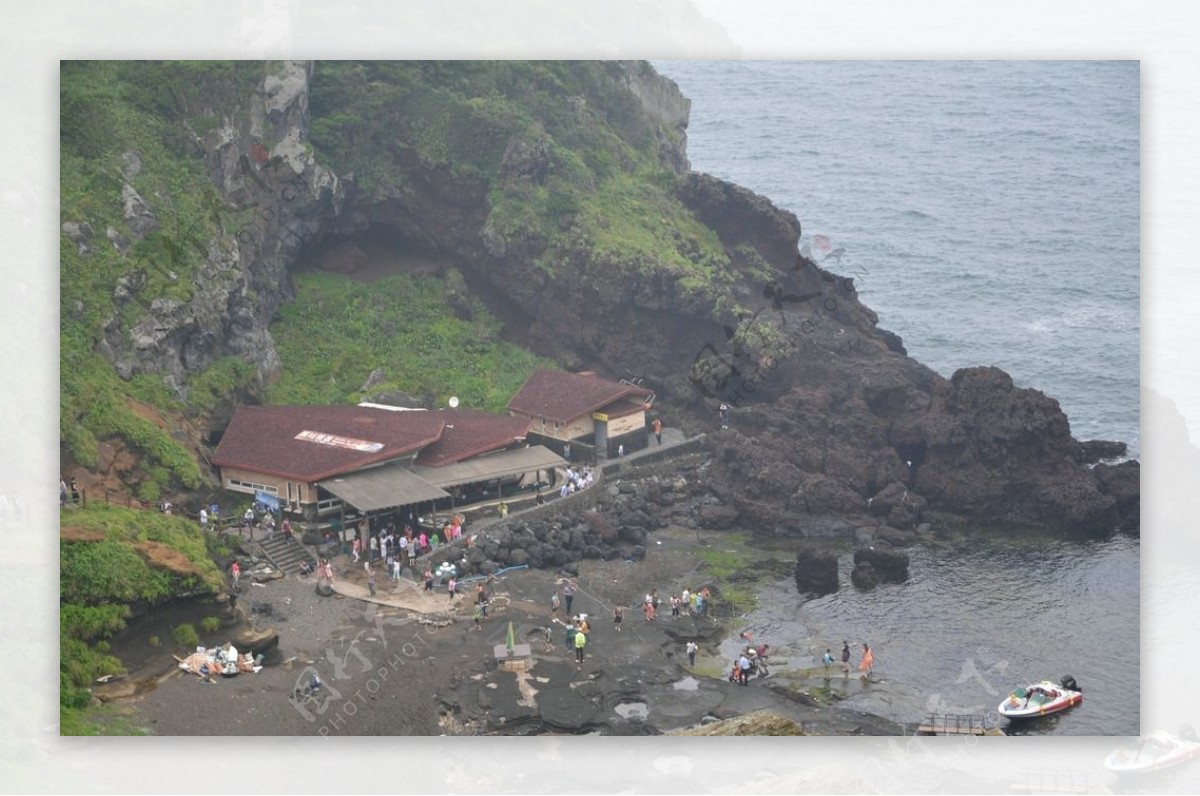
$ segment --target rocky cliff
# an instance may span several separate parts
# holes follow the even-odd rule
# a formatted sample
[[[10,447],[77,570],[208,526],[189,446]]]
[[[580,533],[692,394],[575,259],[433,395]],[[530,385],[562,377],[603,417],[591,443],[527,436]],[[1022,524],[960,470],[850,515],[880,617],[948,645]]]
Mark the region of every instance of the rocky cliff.
[[[252,363],[258,384],[270,381],[280,368],[269,325],[292,291],[290,269],[312,252],[380,230],[442,258],[506,325],[505,335],[567,367],[586,366],[616,377],[643,378],[676,425],[711,428],[720,402],[734,406],[735,427],[712,436],[712,487],[735,512],[730,519],[768,532],[810,534],[866,523],[911,527],[929,510],[984,520],[1102,529],[1137,525],[1138,466],[1086,463],[1057,402],[1037,391],[1020,389],[994,367],[963,370],[947,380],[906,356],[903,346],[857,298],[853,281],[797,254],[802,229],[798,218],[743,188],[689,170],[686,151],[687,98],[644,63],[416,63],[368,64],[287,62],[267,66],[240,99],[222,110],[198,96],[179,111],[186,155],[201,163],[214,192],[197,234],[179,233],[149,261],[124,263],[95,347],[124,379],[157,376],[179,397],[222,356]],[[136,240],[162,239],[168,197],[142,197],[136,150],[124,151],[123,220],[107,237],[126,243],[121,256],[136,261]],[[89,219],[68,217],[63,232],[82,255],[96,244]],[[144,313],[124,309],[139,294]],[[167,276],[146,277],[148,263]],[[218,429],[220,410],[207,419]]]

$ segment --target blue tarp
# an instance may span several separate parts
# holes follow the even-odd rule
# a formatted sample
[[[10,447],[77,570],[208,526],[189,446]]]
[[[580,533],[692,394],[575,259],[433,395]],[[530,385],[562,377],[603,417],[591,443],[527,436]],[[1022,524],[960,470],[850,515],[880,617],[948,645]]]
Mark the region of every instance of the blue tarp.
[[[255,498],[257,504],[273,511],[278,511],[280,507],[278,496],[262,491],[256,491]]]

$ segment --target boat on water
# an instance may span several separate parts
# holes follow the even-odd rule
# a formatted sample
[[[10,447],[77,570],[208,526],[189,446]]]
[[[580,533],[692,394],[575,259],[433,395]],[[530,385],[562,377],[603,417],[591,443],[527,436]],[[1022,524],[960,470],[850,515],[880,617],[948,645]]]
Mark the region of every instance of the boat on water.
[[[1074,678],[1068,675],[1059,684],[1046,680],[1015,689],[997,708],[997,712],[1002,716],[1011,720],[1041,717],[1065,710],[1082,702],[1082,691],[1078,686]]]
[[[1108,771],[1119,774],[1136,774],[1153,772],[1172,767],[1192,759],[1200,755],[1200,743],[1195,740],[1194,733],[1189,730],[1179,736],[1163,731],[1156,732],[1140,737],[1133,748],[1124,747],[1115,750],[1106,757],[1104,765]]]

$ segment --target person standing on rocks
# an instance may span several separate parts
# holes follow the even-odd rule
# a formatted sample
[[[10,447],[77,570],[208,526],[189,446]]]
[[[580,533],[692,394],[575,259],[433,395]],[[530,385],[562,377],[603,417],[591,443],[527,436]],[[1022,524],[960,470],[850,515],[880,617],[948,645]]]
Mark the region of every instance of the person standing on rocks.
[[[483,607],[483,603],[476,604],[472,617],[474,624],[473,630],[477,632],[482,632]]]
[[[662,432],[663,424],[661,418],[656,417],[652,423],[652,427],[659,445],[662,445]]]
[[[557,591],[551,596],[551,606],[552,614],[556,614],[560,606],[560,598]]]
[[[367,580],[367,584],[370,596],[373,597],[376,595],[376,578],[374,570],[370,568],[368,563],[367,573],[368,571]]]
[[[432,592],[434,585],[434,578],[432,570],[425,570],[423,577],[424,579],[424,590],[427,592]]]
[[[655,617],[656,611],[653,601],[648,600],[643,603],[643,609],[646,621],[654,621]]]
[[[239,586],[240,574],[240,566],[237,560],[235,560],[231,563],[230,570],[233,588],[236,590]]]
[[[689,665],[694,668],[695,664],[695,659],[698,649],[698,645],[693,641],[689,641],[686,646],[686,650],[689,660]]]
[[[615,632],[620,632],[624,613],[624,607],[619,604],[614,608],[613,619]]]
[[[834,659],[832,655],[831,650],[827,647],[822,659],[823,661],[825,674],[828,676],[830,666],[834,663]]]
[[[584,649],[587,642],[587,635],[581,631],[575,633],[574,639],[573,641],[576,653],[577,665],[581,667],[584,660]]]
[[[841,661],[844,675],[848,677],[850,670],[850,663],[851,653],[847,641],[843,641],[843,648],[841,652]]]
[[[867,677],[873,676],[873,666],[874,660],[873,653],[868,644],[864,642],[862,646],[863,648],[862,659],[859,666],[859,670],[865,672]]]
[[[199,523],[202,530],[207,530],[208,526],[209,517],[206,508],[201,507],[199,511]]]
[[[565,612],[570,616],[572,609],[572,604],[575,593],[575,588],[569,579],[565,584],[562,590],[565,606]]]
[[[457,590],[457,581],[455,577],[451,577],[448,583],[449,599],[451,603],[456,596]]]
[[[737,660],[739,683],[744,686],[748,685],[749,673],[751,666],[750,660],[744,652]]]

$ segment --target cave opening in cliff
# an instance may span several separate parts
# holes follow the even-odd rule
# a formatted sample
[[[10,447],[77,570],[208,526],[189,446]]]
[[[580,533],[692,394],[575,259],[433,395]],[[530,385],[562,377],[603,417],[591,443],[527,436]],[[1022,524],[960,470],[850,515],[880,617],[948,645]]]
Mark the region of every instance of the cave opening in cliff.
[[[402,272],[422,276],[443,276],[446,270],[454,265],[453,260],[430,242],[417,239],[392,226],[375,224],[363,230],[346,235],[329,234],[306,246],[297,256],[294,267],[298,270],[320,270],[340,274],[355,281],[374,282]]]
[[[317,270],[339,274],[351,280],[372,283],[400,273],[447,281],[448,293],[457,292],[449,280],[461,278],[469,295],[483,303],[485,308],[502,323],[501,337],[507,342],[532,350],[537,348],[529,333],[533,319],[503,297],[503,293],[488,281],[486,267],[448,250],[436,241],[408,233],[393,224],[372,223],[364,229],[347,234],[327,234],[302,248],[294,261],[293,271]],[[465,312],[461,304],[447,308],[460,316]]]

